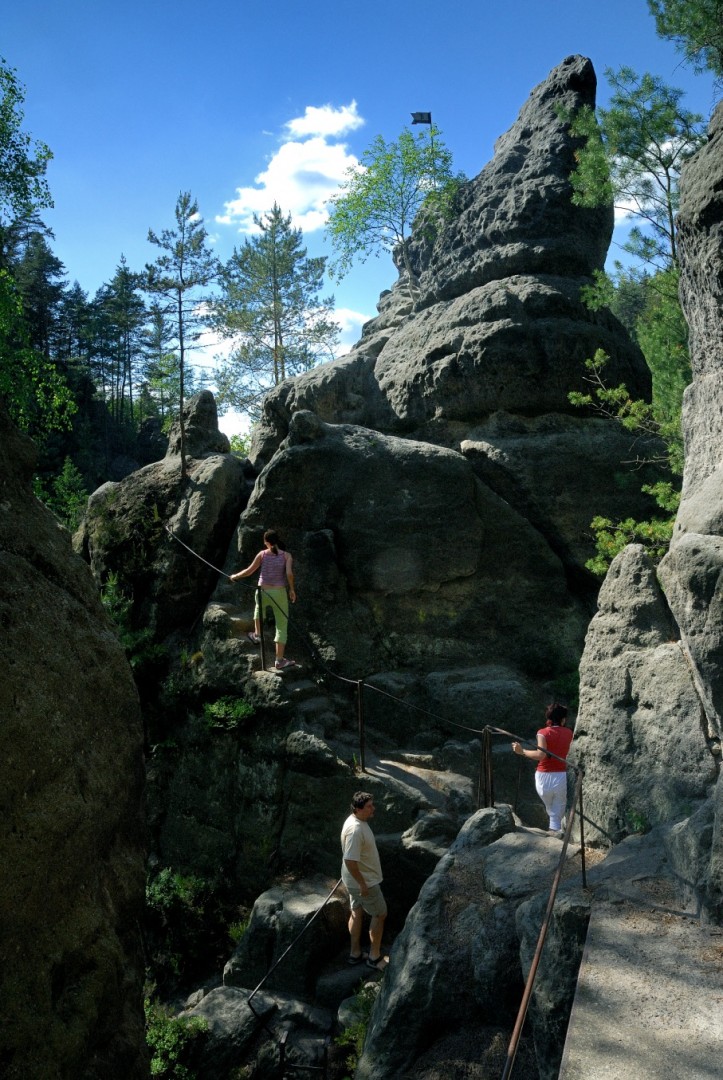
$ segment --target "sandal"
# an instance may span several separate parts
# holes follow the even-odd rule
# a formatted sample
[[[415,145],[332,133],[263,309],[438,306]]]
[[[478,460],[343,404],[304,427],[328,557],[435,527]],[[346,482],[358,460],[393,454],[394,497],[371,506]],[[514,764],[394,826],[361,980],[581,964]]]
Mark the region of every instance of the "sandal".
[[[347,960],[348,965],[353,966],[358,965],[363,962],[367,957],[363,953],[358,956],[354,956],[350,955]]]
[[[247,639],[256,645],[259,645],[261,640],[260,636],[254,632],[248,632],[246,635]]]

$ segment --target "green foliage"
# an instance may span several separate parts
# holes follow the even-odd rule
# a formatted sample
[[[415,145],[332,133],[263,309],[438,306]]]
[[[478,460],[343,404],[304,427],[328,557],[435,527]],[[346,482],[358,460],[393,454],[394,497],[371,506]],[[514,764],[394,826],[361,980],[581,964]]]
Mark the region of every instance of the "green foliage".
[[[154,665],[166,659],[165,647],[154,642],[152,632],[149,628],[133,629],[132,624],[133,600],[126,595],[116,571],[110,571],[101,589],[101,601],[105,610],[116,626],[120,641],[124,648],[132,669],[137,674],[140,669],[148,665]]]
[[[0,397],[4,400],[10,416],[20,429],[41,441],[49,431],[67,429],[77,408],[65,380],[55,365],[29,344],[28,333],[24,318],[22,302],[16,283],[7,271],[0,269]]]
[[[216,373],[221,407],[231,406],[257,418],[262,397],[286,378],[307,370],[320,361],[333,359],[339,336],[339,327],[333,318],[334,297],[321,297],[326,257],[308,258],[301,230],[292,228],[290,215],[285,216],[275,203],[271,212],[263,216],[253,215],[259,232],[234,251],[222,274],[223,296],[214,306],[214,323],[219,331],[234,341],[234,352]]]
[[[586,107],[570,118],[570,131],[584,142],[576,155],[577,165],[571,176],[574,205],[593,207],[613,203],[641,222],[632,229],[625,248],[637,258],[660,269],[677,261],[675,217],[678,206],[678,183],[681,166],[705,140],[702,117],[682,108],[682,91],[668,86],[649,72],[640,76],[627,66],[615,71],[607,69],[605,73],[612,90],[609,108],[593,111]]]
[[[379,983],[368,983],[361,986],[355,995],[353,1009],[358,1019],[340,1033],[335,1040],[337,1045],[350,1048],[350,1052],[344,1063],[352,1076],[355,1072],[363,1047],[373,1006],[378,992]]]
[[[363,153],[358,167],[349,169],[338,193],[329,200],[330,212],[327,231],[336,255],[332,270],[338,281],[347,273],[356,259],[363,262],[372,254],[377,255],[384,250],[391,252],[398,248],[410,281],[414,285],[416,280],[409,261],[408,244],[413,223],[425,203],[431,214],[446,215],[451,213],[460,180],[452,175],[452,156],[441,140],[439,129],[431,126],[428,134],[404,129],[396,141],[387,143],[380,134]]]
[[[78,527],[86,510],[89,493],[80,471],[70,459],[66,457],[61,473],[52,480],[51,493],[46,497],[40,496],[66,527],[73,533]]]
[[[195,1080],[197,1074],[191,1065],[198,1043],[207,1037],[208,1023],[200,1017],[184,1018],[175,1018],[168,1008],[146,996],[144,1002],[146,1025],[146,1040],[152,1054],[150,1071],[152,1076],[164,1080]]]
[[[180,192],[175,207],[175,229],[162,229],[160,236],[149,228],[148,241],[162,250],[154,263],[145,265],[145,289],[157,299],[160,312],[169,318],[169,326],[173,325],[174,342],[178,358],[181,475],[185,478],[187,471],[183,411],[186,389],[186,352],[197,344],[202,328],[210,322],[206,306],[212,301],[208,289],[218,276],[219,263],[208,247],[208,236],[198,210],[198,205],[189,192]]]
[[[250,918],[248,917],[239,919],[230,923],[228,927],[228,935],[234,947],[237,947],[247,930],[249,925]]]
[[[604,369],[609,357],[599,349],[593,359],[586,360],[587,380],[591,386],[591,393],[572,392],[568,396],[572,404],[593,409],[600,415],[619,423],[632,434],[658,437],[665,447],[665,453],[655,460],[665,477],[654,483],[642,485],[642,491],[650,495],[665,514],[646,521],[637,521],[631,518],[616,522],[599,514],[590,523],[595,537],[596,555],[586,563],[587,568],[599,576],[604,576],[612,559],[629,543],[642,543],[655,561],[659,561],[667,551],[680,498],[678,477],[682,471],[682,451],[680,433],[680,400],[677,420],[656,416],[656,406],[630,397],[625,384],[609,388],[604,381]]]
[[[654,561],[659,561],[666,553],[673,532],[674,516],[663,519],[657,518],[640,522],[630,518],[616,522],[602,516],[596,516],[591,523],[591,529],[595,535],[596,555],[586,563],[587,568],[597,575],[604,577],[612,560],[629,544],[635,543],[643,544]],[[644,485],[642,490],[652,493],[656,485]]]
[[[155,976],[162,980],[171,980],[183,977],[206,956],[210,942],[220,931],[220,918],[215,886],[213,882],[193,874],[183,874],[166,866],[148,880],[146,887],[146,910]]]
[[[652,826],[648,817],[645,812],[637,810],[636,808],[631,808],[626,811],[625,817],[627,825],[633,833],[639,833],[644,834],[649,832]]]
[[[678,299],[679,273],[677,267],[670,268],[646,279],[645,303],[636,323],[637,338],[651,372],[653,381],[653,411],[662,433],[668,443],[672,469],[677,474],[683,474],[683,445],[680,430],[680,419],[683,394],[692,377],[688,348],[688,328]]]
[[[252,433],[248,432],[243,434],[235,434],[230,437],[230,442],[231,452],[235,455],[242,458],[247,458],[250,452]]]
[[[22,130],[23,118],[24,88],[18,79],[15,69],[9,68],[4,59],[0,58],[0,218],[6,215],[19,216],[33,209],[47,208],[53,205],[45,175],[52,153],[44,143],[34,141],[30,135]]]
[[[723,0],[648,0],[648,5],[655,18],[657,31],[660,36],[674,41],[678,49],[697,72],[709,70],[719,78],[723,78]]]
[[[235,730],[243,725],[245,721],[253,716],[255,711],[254,706],[241,698],[225,696],[212,703],[205,703],[204,708],[204,717],[208,728],[227,731]]]

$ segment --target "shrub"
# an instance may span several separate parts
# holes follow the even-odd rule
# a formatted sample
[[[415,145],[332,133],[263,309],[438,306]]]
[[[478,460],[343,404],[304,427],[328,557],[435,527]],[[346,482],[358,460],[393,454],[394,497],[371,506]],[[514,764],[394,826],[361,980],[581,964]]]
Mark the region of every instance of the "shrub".
[[[207,726],[211,729],[234,730],[240,727],[244,721],[252,717],[255,711],[253,706],[242,698],[226,696],[204,706],[204,716]]]
[[[186,1019],[173,1017],[169,1009],[147,996],[144,1002],[146,1022],[146,1040],[152,1054],[150,1071],[152,1076],[165,1080],[195,1080],[197,1074],[192,1065],[194,1053],[201,1040],[205,1038],[209,1027],[203,1018],[194,1017]]]

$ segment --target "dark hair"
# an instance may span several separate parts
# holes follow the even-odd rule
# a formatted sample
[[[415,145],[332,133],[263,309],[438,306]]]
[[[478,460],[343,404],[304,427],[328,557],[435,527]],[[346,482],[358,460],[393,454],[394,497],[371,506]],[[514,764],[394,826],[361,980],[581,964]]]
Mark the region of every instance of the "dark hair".
[[[264,543],[268,542],[272,546],[274,555],[278,554],[279,546],[283,549],[283,545],[276,530],[266,530],[263,537]]]
[[[547,706],[545,710],[545,719],[553,726],[560,725],[562,721],[566,719],[568,711],[567,707],[559,703],[554,703]]]
[[[374,797],[371,793],[363,791],[358,791],[353,796],[351,802],[351,809],[353,813],[355,810],[362,809],[368,802],[372,801]]]

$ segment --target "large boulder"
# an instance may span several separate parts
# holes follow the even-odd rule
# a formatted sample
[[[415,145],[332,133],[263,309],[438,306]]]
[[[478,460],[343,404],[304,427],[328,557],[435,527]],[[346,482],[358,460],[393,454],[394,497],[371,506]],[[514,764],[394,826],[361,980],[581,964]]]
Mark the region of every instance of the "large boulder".
[[[105,585],[113,574],[132,601],[131,621],[134,628],[152,629],[158,639],[192,623],[201,612],[218,576],[214,568],[222,562],[238,516],[247,500],[250,482],[243,463],[229,452],[228,439],[218,430],[214,397],[206,390],[186,403],[185,418],[187,429],[187,478],[181,477],[177,427],[172,429],[168,453],[163,460],[147,466],[116,483],[108,482],[91,495],[84,520],[74,539],[76,549],[87,559],[97,580]]]
[[[322,877],[273,887],[258,897],[253,907],[248,927],[231,958],[224,968],[224,985],[245,987],[252,990],[264,980],[265,990],[281,989],[300,998],[313,998],[313,990],[321,967],[341,949],[348,938],[347,923],[349,915],[349,904],[346,890],[334,887],[334,882]]]
[[[532,526],[477,478],[464,456],[451,450],[346,425],[326,425],[309,412],[295,415],[288,439],[259,478],[228,556],[227,571],[247,564],[259,548],[264,527],[281,519],[283,535],[296,561],[298,611],[347,672],[361,675],[395,663],[449,666],[456,661],[476,666],[481,655],[488,664],[514,657],[518,666],[540,675],[574,668],[587,613],[568,593],[562,564]],[[239,588],[222,580],[213,599],[220,602],[239,596]]]
[[[614,560],[599,594],[599,611],[590,623],[580,670],[580,700],[572,757],[585,768],[584,790],[587,838],[606,847],[626,836],[656,824],[687,817],[695,805],[709,796],[716,777],[716,766],[701,720],[700,705],[691,670],[651,562],[640,545],[630,545]]]
[[[717,107],[709,128],[709,142],[688,162],[681,177],[681,206],[678,220],[681,267],[681,300],[690,329],[690,349],[693,380],[685,395],[683,412],[686,452],[683,492],[669,553],[661,566],[661,578],[697,675],[707,725],[720,737],[723,732],[723,670],[719,661],[723,615],[720,579],[723,568],[723,469],[720,463],[720,448],[723,441],[723,390],[720,380],[723,367],[723,111],[723,103]]]
[[[3,676],[0,695],[4,750],[0,762],[0,1017],[0,1071],[7,1080],[49,1077],[65,1080],[107,1080],[108,1076],[140,1080],[148,1075],[142,1004],[144,966],[139,929],[144,893],[143,753],[140,709],[131,673],[87,567],[72,551],[70,536],[31,492],[35,453],[32,444],[14,428],[0,408],[0,618],[3,628]]]
[[[358,1080],[380,1080],[418,1075],[418,1061],[435,1043],[472,1026],[491,1043],[497,1033],[511,1023],[519,1001],[521,978],[515,913],[520,904],[539,889],[542,881],[551,880],[562,848],[558,840],[516,827],[509,807],[481,810],[470,817],[422,890],[391,953],[389,966],[373,1009],[361,1058],[355,1075]]]
[[[686,390],[683,417],[686,445],[684,492],[686,497],[720,465],[719,449],[723,438],[723,415],[720,373],[723,366],[723,280],[721,273],[723,236],[723,102],[714,113],[709,126],[709,141],[685,164],[680,181],[680,207],[677,220],[678,246],[681,274],[680,298],[689,328],[690,356],[694,382]]]
[[[723,472],[719,463],[723,434],[723,286],[723,105],[719,105],[710,124],[709,141],[685,166],[681,178],[681,203],[678,221],[682,303],[689,325],[693,382],[686,391],[683,408],[686,457],[682,497],[669,550],[656,575],[638,547],[628,548],[613,562],[600,595],[600,610],[590,627],[581,668],[580,709],[574,746],[586,769],[586,813],[592,820],[594,840],[607,844],[655,823],[672,823],[669,842],[671,861],[708,918],[723,919],[723,821],[720,771],[723,722],[723,671],[721,664],[723,601],[720,584],[723,573]]]

